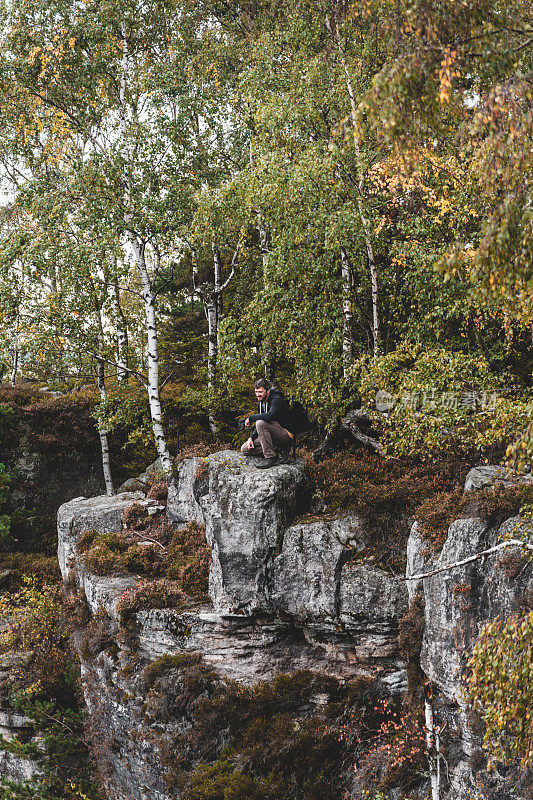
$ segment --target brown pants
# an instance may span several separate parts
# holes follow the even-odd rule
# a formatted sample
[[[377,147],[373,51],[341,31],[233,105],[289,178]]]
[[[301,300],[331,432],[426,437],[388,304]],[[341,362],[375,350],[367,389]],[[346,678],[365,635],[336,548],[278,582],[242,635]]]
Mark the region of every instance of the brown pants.
[[[291,446],[292,442],[292,438],[284,428],[277,422],[268,423],[262,420],[257,420],[256,424],[256,428],[258,436],[254,441],[253,447],[248,448],[248,441],[242,445],[241,449],[242,455],[263,455],[266,459],[276,455],[275,450],[276,445],[280,448],[287,448]]]

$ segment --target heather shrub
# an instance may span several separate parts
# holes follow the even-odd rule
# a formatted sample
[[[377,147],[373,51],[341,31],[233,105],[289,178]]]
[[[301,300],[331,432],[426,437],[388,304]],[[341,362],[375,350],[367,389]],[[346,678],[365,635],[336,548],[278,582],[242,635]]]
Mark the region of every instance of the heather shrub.
[[[464,493],[460,490],[438,493],[433,497],[427,499],[415,510],[415,517],[419,523],[420,535],[427,543],[431,551],[438,552],[442,547],[446,539],[449,526],[455,520],[467,517],[478,517],[487,521],[489,525],[497,526],[505,520],[518,514],[521,508],[529,506],[533,497],[533,486],[525,485],[514,487],[505,487],[501,484],[494,487]]]
[[[408,687],[410,695],[420,693],[424,678],[420,665],[420,655],[425,625],[424,610],[425,604],[423,594],[419,591],[411,601],[406,612],[399,620],[399,628],[398,643],[401,656],[406,666],[408,679]]]
[[[48,556],[38,553],[9,552],[0,554],[0,573],[4,573],[0,589],[14,591],[22,586],[24,575],[31,575],[37,587],[48,585],[56,585],[60,583],[61,577],[57,556]]]
[[[166,479],[161,479],[152,484],[147,495],[148,498],[156,500],[162,503],[166,503],[168,495],[168,488]]]
[[[170,788],[186,800],[198,800],[202,798],[255,797],[261,800],[338,800],[352,771],[356,750],[371,736],[382,720],[382,706],[379,702],[380,692],[375,681],[362,676],[344,684],[330,676],[306,670],[277,675],[272,681],[264,681],[248,686],[220,678],[197,657],[189,662],[159,661],[144,670],[152,678],[145,708],[149,720],[182,719],[177,734],[162,745],[163,762],[167,768],[166,779]]]
[[[372,535],[366,558],[371,557],[377,563],[401,573],[405,567],[405,549],[410,523],[419,505],[441,491],[460,491],[472,462],[470,454],[447,454],[438,460],[419,463],[415,460],[393,461],[360,449],[340,451],[316,464],[309,458],[305,464],[311,492],[314,496],[313,506],[320,514],[335,515],[348,510],[356,512],[366,519]]]
[[[161,585],[178,588],[182,595],[198,602],[204,601],[207,597],[208,580],[211,555],[205,536],[205,527],[193,521],[177,532],[166,520],[150,517],[150,527],[140,532],[130,530],[101,534],[94,531],[85,531],[78,541],[78,551],[87,569],[97,575],[118,574],[134,574],[157,579]]]
[[[182,590],[179,582],[166,579],[160,579],[149,581],[140,581],[137,586],[124,592],[116,605],[116,609],[120,616],[121,624],[126,625],[133,620],[137,612],[143,609],[151,609],[174,608],[183,609],[190,603],[190,599]]]
[[[135,502],[125,510],[123,517],[125,526],[132,529],[145,527],[149,520],[146,508]]]

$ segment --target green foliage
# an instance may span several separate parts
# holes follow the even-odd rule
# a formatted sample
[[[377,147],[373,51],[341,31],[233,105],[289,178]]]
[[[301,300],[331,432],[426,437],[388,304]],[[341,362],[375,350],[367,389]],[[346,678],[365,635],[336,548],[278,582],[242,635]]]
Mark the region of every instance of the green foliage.
[[[4,464],[0,462],[0,510],[1,512],[8,498],[8,492],[14,478],[14,472],[7,470]],[[0,546],[10,542],[11,536],[11,521],[9,515],[0,513]]]
[[[9,434],[12,432],[13,420],[14,415],[13,410],[10,406],[5,404],[1,394],[2,384],[0,384],[0,443],[5,444],[8,439]]]
[[[49,556],[37,553],[5,552],[0,557],[0,571],[7,573],[4,578],[2,588],[12,591],[20,587],[25,576],[31,575],[37,586],[56,585],[60,583],[61,577],[57,556]]]
[[[70,649],[69,639],[68,612],[61,603],[58,588],[49,586],[39,587],[32,578],[24,578],[20,589],[0,596],[0,618],[6,623],[0,635],[0,653],[16,653],[18,657],[8,679],[9,702],[14,710],[28,717],[35,733],[39,735],[42,747],[33,740],[3,743],[4,748],[11,747],[19,755],[37,760],[44,775],[32,789],[41,800],[54,800],[59,796],[73,800],[87,795],[91,800],[97,800],[99,794],[91,780],[84,734],[84,722],[78,681],[79,671],[76,658]]]
[[[392,353],[372,360],[367,358],[361,359],[354,368],[360,377],[360,389],[364,405],[371,410],[371,417],[380,431],[385,446],[392,453],[402,456],[418,453],[431,454],[447,447],[482,448],[508,440],[519,431],[525,429],[529,421],[529,404],[526,392],[517,392],[517,387],[497,381],[485,358],[442,349],[432,350],[405,342]],[[385,415],[376,409],[378,390],[391,395],[389,412]]]
[[[484,744],[490,765],[496,762],[507,763],[519,761],[523,769],[533,764],[533,727],[532,723],[533,693],[533,610],[515,616],[504,623],[497,618],[485,624],[474,647],[468,664],[470,671],[467,687],[467,699],[481,715],[486,725]]]

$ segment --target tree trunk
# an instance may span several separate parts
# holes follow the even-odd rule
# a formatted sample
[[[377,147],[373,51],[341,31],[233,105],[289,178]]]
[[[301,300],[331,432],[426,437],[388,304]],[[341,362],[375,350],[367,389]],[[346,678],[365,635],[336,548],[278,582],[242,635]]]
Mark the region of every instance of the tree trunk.
[[[270,237],[269,233],[262,225],[259,229],[261,248],[262,263],[263,269],[263,283],[267,296],[270,291],[271,285],[269,265],[270,249]],[[272,381],[274,376],[273,357],[273,351],[271,339],[267,335],[263,341],[264,363],[264,373],[267,380]]]
[[[425,704],[426,744],[431,785],[432,800],[440,800],[440,746],[438,732],[434,724],[432,701],[432,692],[430,684],[428,680],[424,686]]]
[[[129,73],[129,53],[126,26],[122,22],[121,35],[123,52],[122,59],[122,72],[120,86],[120,122],[125,154],[123,178],[125,211],[124,213],[125,233],[133,251],[141,283],[147,334],[148,381],[147,386],[152,426],[156,447],[164,473],[171,474],[172,462],[167,446],[162,421],[162,413],[160,399],[158,343],[154,292],[145,257],[145,244],[141,242],[132,229],[132,216],[128,209],[131,202],[131,184],[129,172],[130,153],[127,140],[126,97]]]
[[[110,496],[114,495],[114,488],[111,469],[109,443],[107,433],[103,425],[99,422],[98,429],[101,447],[103,472],[106,489],[106,494]],[[98,387],[102,403],[105,404],[107,397],[105,385],[105,373],[104,362],[101,358],[97,358],[97,371]]]
[[[342,278],[342,298],[343,320],[343,375],[345,379],[348,378],[349,370],[353,362],[352,329],[352,324],[353,316],[352,311],[351,294],[352,286],[350,265],[347,253],[343,246],[341,252]]]
[[[17,316],[16,321],[15,330],[13,338],[13,351],[11,369],[10,378],[11,386],[15,387],[18,369],[19,361],[19,340],[20,320],[20,316],[17,311]]]
[[[218,429],[216,423],[212,406],[214,389],[215,388],[218,352],[218,317],[217,310],[216,295],[209,294],[204,296],[204,303],[208,324],[208,394],[209,416],[209,426],[212,433],[216,433]]]
[[[141,282],[147,333],[148,391],[152,427],[157,450],[164,473],[170,473],[172,468],[172,462],[167,446],[162,423],[162,413],[160,400],[159,371],[158,342],[154,294],[146,263],[144,247],[133,234],[129,231],[129,240],[134,252]]]
[[[371,282],[372,316],[372,325],[371,329],[373,344],[374,355],[378,355],[380,343],[379,295],[377,269],[372,241],[370,225],[365,212],[363,201],[364,177],[364,171],[361,152],[361,145],[358,131],[356,102],[352,83],[341,42],[337,20],[327,19],[326,24],[330,33],[334,36],[345,77],[346,86],[350,101],[350,113],[352,125],[358,175],[357,196],[357,205],[363,231],[368,260]]]
[[[102,466],[107,495],[110,496],[114,495],[114,488],[111,468],[109,443],[107,433],[103,424],[99,420],[98,425],[98,431],[100,440],[102,457]],[[95,285],[93,282],[92,286],[94,306],[98,329],[98,348],[100,356],[104,353],[104,336],[101,312],[101,309]],[[105,380],[105,364],[102,357],[97,357],[97,383],[102,404],[105,406],[107,399]]]
[[[127,323],[120,301],[120,297],[118,281],[116,274],[110,284],[109,289],[115,312],[116,339],[117,347],[117,380],[121,383],[126,383],[128,379],[128,369],[129,365],[128,350],[128,340]]]
[[[212,247],[214,263],[214,282],[212,295],[208,294],[205,295],[206,311],[208,322],[208,337],[209,341],[208,350],[208,388],[211,394],[215,387],[218,362],[218,354],[220,315],[221,289],[221,264],[220,253],[214,244]]]

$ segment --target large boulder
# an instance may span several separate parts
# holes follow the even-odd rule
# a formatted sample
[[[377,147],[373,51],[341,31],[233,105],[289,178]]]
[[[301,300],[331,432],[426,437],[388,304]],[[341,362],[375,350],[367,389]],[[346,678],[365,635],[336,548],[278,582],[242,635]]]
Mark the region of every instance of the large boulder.
[[[529,473],[517,476],[509,474],[505,469],[499,466],[490,465],[478,466],[471,469],[466,476],[464,488],[464,492],[494,487],[497,485],[501,485],[505,487],[513,487],[523,484],[529,484],[533,482],[533,476]]]
[[[205,458],[194,457],[182,460],[176,469],[176,474],[168,479],[168,490],[167,513],[168,519],[175,527],[179,528],[193,521],[203,524],[205,522],[204,513],[199,501],[206,496],[205,487],[205,479],[208,473]]]
[[[339,589],[339,616],[346,629],[352,632],[372,632],[385,634],[396,633],[398,621],[407,609],[408,597],[405,583],[400,577],[368,563],[349,563],[343,567]]]
[[[216,609],[228,613],[248,613],[271,608],[273,560],[280,550],[285,530],[303,504],[305,489],[304,469],[301,461],[288,465],[281,465],[265,470],[257,470],[253,460],[232,451],[223,451],[204,459],[204,471],[195,481],[193,490],[204,511],[207,539],[212,551],[212,560],[209,584],[209,593]],[[209,498],[202,505],[202,497]]]
[[[106,495],[90,498],[78,497],[60,506],[57,519],[58,531],[58,559],[64,581],[68,578],[69,569],[76,556],[76,546],[80,536],[84,531],[95,530],[101,533],[120,531],[123,527],[124,512],[135,502],[143,499],[143,494],[138,492],[124,493],[110,497]]]
[[[361,522],[356,516],[331,521],[323,520],[297,524],[289,527],[285,533],[281,550],[274,560],[274,570],[272,599],[276,608],[301,619],[335,619],[338,614],[339,583],[342,567],[351,552],[347,547],[349,540],[354,542],[353,546],[360,550],[365,547],[360,538],[357,543],[357,534],[360,530]]]

